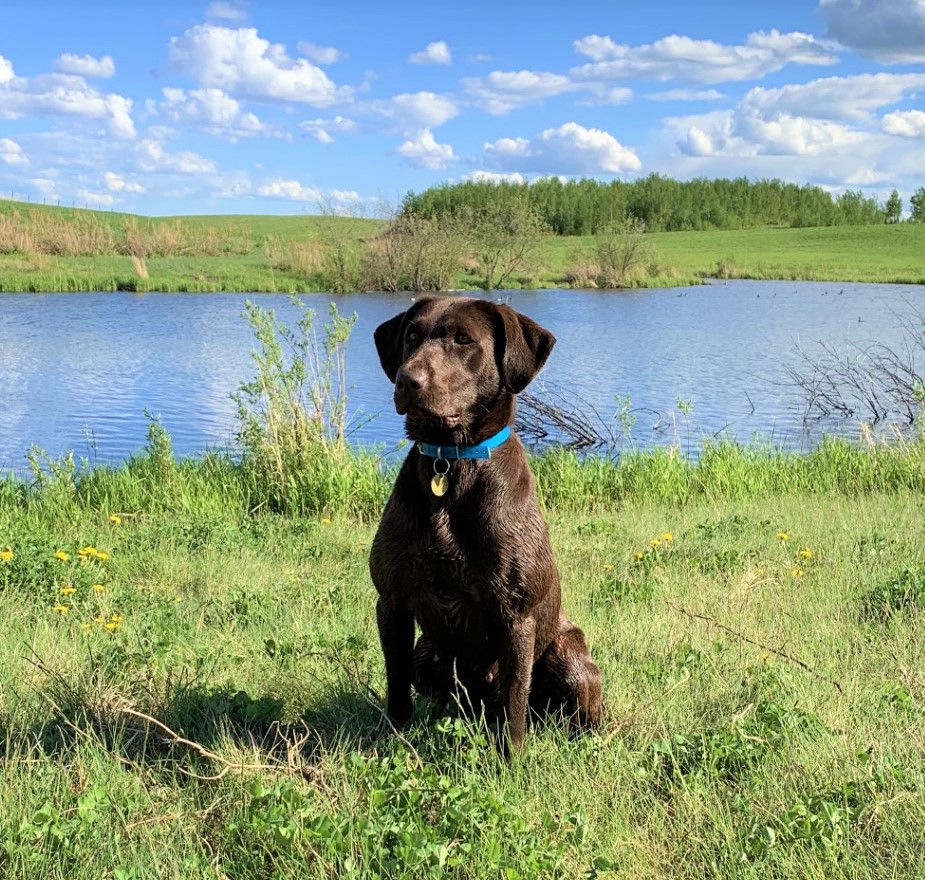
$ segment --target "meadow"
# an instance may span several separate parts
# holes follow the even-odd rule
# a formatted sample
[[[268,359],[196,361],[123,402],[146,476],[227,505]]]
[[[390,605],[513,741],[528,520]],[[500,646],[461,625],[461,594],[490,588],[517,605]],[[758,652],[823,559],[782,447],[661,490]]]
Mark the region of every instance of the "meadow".
[[[855,447],[838,440],[803,458],[723,446],[693,464],[668,451],[638,454],[614,465],[554,452],[533,461],[572,616],[582,623],[604,676],[608,718],[601,732],[575,740],[554,723],[531,731],[522,757],[504,761],[485,722],[440,713],[420,700],[411,726],[396,733],[383,716],[384,679],[366,558],[392,473],[352,456],[322,461],[304,482],[284,481],[223,457],[177,462],[165,434],[153,424],[148,449],[116,470],[85,470],[68,461],[36,463],[35,480],[0,483],[0,604],[6,629],[0,652],[0,871],[5,878],[555,877],[665,877],[885,878],[923,875],[925,663],[925,445]]]
[[[334,216],[203,216],[156,218],[0,201],[0,291],[106,291],[117,290],[287,292],[362,289],[373,283],[364,278],[364,255],[377,245],[384,221]],[[706,277],[912,283],[925,283],[925,224],[902,223],[889,225],[656,232],[646,234],[647,258],[625,281],[632,286],[672,286],[695,283]],[[582,277],[595,254],[594,236],[541,236],[528,264],[504,283],[511,287],[583,286]],[[446,288],[475,289],[483,283],[476,267],[463,259],[464,268],[448,273]]]

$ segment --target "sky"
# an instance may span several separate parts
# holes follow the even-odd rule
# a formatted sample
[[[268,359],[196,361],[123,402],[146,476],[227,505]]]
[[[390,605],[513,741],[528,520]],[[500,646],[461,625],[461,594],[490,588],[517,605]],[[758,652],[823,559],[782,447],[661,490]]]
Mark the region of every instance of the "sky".
[[[702,177],[778,178],[840,192],[849,188],[883,200],[894,187],[904,199],[925,183],[925,0],[778,0],[771,2],[582,2],[439,2],[327,0],[177,2],[0,0],[0,195],[7,198],[137,212],[147,215],[346,212],[375,215],[397,205],[404,194],[446,181],[478,179],[527,181],[548,176],[632,180],[655,172],[680,179]]]

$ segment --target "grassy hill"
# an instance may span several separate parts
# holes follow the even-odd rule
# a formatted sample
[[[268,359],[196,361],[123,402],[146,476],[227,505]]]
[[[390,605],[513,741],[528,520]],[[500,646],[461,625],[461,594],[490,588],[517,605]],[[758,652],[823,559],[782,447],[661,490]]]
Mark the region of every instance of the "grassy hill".
[[[154,218],[121,213],[34,205],[0,199],[0,291],[60,291],[119,290],[298,292],[338,288],[337,266],[359,263],[364,249],[383,226],[383,221],[362,218],[319,216],[212,215]],[[654,249],[646,275],[635,282],[644,285],[682,284],[703,277],[925,283],[925,224],[796,229],[774,228],[657,233],[647,236]],[[542,242],[526,283],[540,287],[562,286],[593,253],[593,237],[546,237]],[[476,288],[480,281],[473,273],[459,272],[455,287]]]

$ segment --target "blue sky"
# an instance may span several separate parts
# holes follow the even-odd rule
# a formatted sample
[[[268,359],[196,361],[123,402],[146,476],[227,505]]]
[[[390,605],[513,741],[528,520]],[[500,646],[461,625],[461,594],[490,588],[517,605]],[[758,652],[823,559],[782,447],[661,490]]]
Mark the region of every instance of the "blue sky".
[[[633,179],[654,172],[677,177],[776,177],[835,190],[858,189],[882,199],[895,187],[904,198],[925,182],[925,0],[786,0],[765,4],[738,2],[531,3],[309,2],[53,2],[6,0],[0,25],[0,195],[147,213],[312,213],[321,206],[370,214],[436,182],[474,178],[526,180],[547,176]]]

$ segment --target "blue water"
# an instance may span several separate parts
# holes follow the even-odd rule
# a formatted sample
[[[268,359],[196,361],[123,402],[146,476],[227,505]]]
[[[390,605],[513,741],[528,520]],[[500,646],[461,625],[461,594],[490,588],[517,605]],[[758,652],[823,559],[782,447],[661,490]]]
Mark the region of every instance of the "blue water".
[[[787,375],[787,366],[799,364],[798,350],[817,351],[822,343],[842,348],[876,342],[901,345],[904,319],[921,308],[925,287],[893,285],[731,281],[690,288],[624,292],[551,290],[502,293],[504,300],[550,329],[559,340],[546,368],[529,390],[541,396],[560,391],[582,398],[581,409],[612,425],[617,399],[629,395],[635,421],[630,439],[637,446],[675,442],[694,448],[706,437],[723,435],[746,441],[759,437],[793,448],[806,448],[818,439],[820,427],[804,428],[802,401]],[[245,294],[0,294],[0,470],[25,468],[25,454],[33,443],[56,457],[70,450],[97,463],[115,463],[144,446],[148,410],[161,418],[181,455],[233,445],[237,410],[230,396],[253,373],[251,329],[241,315]],[[347,363],[353,443],[393,448],[401,437],[402,422],[391,409],[391,386],[380,369],[372,341],[374,327],[412,302],[409,295],[369,294],[303,296],[323,320],[332,300],[343,313],[357,312],[357,323],[348,345]],[[259,294],[250,297],[288,321],[296,314],[287,296]],[[831,422],[821,426],[830,431],[857,433],[857,425]]]

